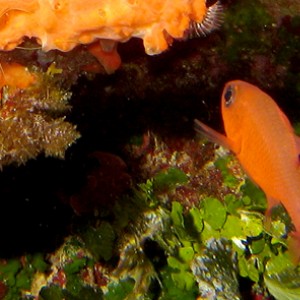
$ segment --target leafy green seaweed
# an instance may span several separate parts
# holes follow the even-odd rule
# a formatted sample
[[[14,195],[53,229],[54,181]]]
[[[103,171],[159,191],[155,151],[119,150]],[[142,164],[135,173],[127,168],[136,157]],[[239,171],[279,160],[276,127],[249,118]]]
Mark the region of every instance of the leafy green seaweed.
[[[101,258],[107,261],[112,257],[115,238],[115,233],[113,228],[111,224],[107,222],[103,221],[98,227],[94,228],[95,227],[90,227],[85,230],[81,232],[81,236],[86,246],[91,252],[97,261]]]
[[[170,189],[176,187],[176,185],[181,185],[187,183],[188,179],[187,175],[181,170],[178,168],[170,168],[165,172],[161,172],[156,175],[153,179],[153,189],[156,191],[161,191]]]
[[[10,259],[0,264],[0,280],[4,282],[8,288],[8,292],[5,296],[5,300],[19,299],[21,294],[22,290],[30,290],[32,281],[34,276],[37,272],[46,272],[49,266],[44,260],[42,253],[37,253],[33,255],[28,255],[23,258],[23,263],[17,259]]]
[[[231,193],[229,188],[221,199],[206,196],[190,207],[185,207],[182,203],[175,201],[164,204],[160,203],[160,198],[163,194],[164,199],[168,199],[168,192],[174,193],[174,188],[188,183],[187,177],[177,170],[169,170],[133,188],[132,195],[127,195],[121,205],[117,202],[110,216],[100,220],[96,226],[81,228],[79,236],[67,239],[59,252],[64,259],[60,264],[66,276],[66,287],[61,287],[53,284],[43,288],[40,292],[40,298],[44,300],[81,299],[106,299],[111,300],[128,299],[195,299],[199,296],[203,299],[240,299],[238,277],[248,278],[260,292],[267,294],[267,289],[278,299],[297,299],[300,287],[298,270],[293,264],[285,251],[288,245],[286,237],[291,227],[291,221],[283,207],[274,208],[269,226],[265,226],[263,211],[266,207],[266,197],[259,189],[247,179],[242,187],[232,186],[238,193]],[[18,299],[22,291],[30,289],[33,275],[37,272],[47,272],[49,267],[42,255],[26,256],[25,265],[16,260],[9,260],[0,266],[0,277],[10,289],[5,299]],[[109,265],[119,252],[119,261],[107,280],[107,285],[103,291],[98,287],[86,285],[81,275],[96,262]],[[150,240],[164,255],[154,255],[147,250],[147,244]],[[229,160],[224,159],[222,167],[224,174],[231,174],[227,164]],[[234,184],[239,185],[241,181],[237,180]],[[158,286],[152,291],[153,284]]]
[[[178,276],[174,278],[174,271],[173,268],[168,267],[163,269],[161,273],[162,281],[162,290],[158,300],[167,300],[171,299],[178,300],[184,299],[189,300],[193,300],[197,297],[198,293],[198,289],[196,285],[195,280],[191,277],[191,273],[182,273]],[[178,285],[178,279],[180,280],[182,276],[184,282],[193,282],[193,284],[183,285],[182,284]],[[184,277],[187,276],[187,278]]]
[[[215,230],[221,229],[224,224],[226,220],[227,212],[226,214],[226,209],[224,206],[218,199],[214,198],[205,198],[201,203],[201,208],[203,212],[203,219]]]
[[[52,286],[42,288],[41,293],[40,291],[39,299],[44,300],[99,300],[103,299],[103,294],[101,290],[96,288],[96,289],[89,286],[83,286],[78,290],[77,290],[70,292],[70,289],[63,289],[60,287],[56,285],[50,285]]]
[[[246,178],[245,183],[241,188],[241,191],[243,194],[242,200],[247,209],[260,211],[262,212],[266,210],[267,206],[267,202],[266,197],[262,190],[250,180]]]
[[[113,282],[108,285],[108,290],[104,297],[105,300],[122,300],[126,298],[132,291],[134,286],[134,281],[131,279],[127,279],[125,280],[121,280],[117,282]]]
[[[272,256],[268,262],[266,266],[266,272],[264,278],[267,287],[271,293],[276,299],[283,300],[295,300],[300,298],[300,272],[299,268],[291,263],[290,259],[286,253],[280,253],[276,256]]]

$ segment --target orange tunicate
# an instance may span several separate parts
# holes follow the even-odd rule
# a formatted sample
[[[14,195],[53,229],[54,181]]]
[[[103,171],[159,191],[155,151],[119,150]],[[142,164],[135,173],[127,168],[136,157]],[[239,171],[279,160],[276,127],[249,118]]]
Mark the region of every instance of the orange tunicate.
[[[137,37],[143,39],[146,53],[151,55],[160,53],[167,49],[173,38],[183,38],[191,22],[202,22],[208,10],[205,0],[91,0],[87,1],[73,0],[0,0],[0,50],[12,50],[24,41],[24,37],[35,38],[44,51],[56,49],[63,51],[69,51],[79,44],[89,44],[98,40],[108,40],[118,42],[124,42],[133,37]]]

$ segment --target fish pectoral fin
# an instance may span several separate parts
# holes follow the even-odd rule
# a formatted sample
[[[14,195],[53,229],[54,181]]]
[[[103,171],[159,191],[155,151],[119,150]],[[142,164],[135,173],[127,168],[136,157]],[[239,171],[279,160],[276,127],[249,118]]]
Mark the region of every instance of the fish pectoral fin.
[[[194,127],[196,132],[205,137],[209,140],[222,146],[226,148],[231,149],[230,141],[226,136],[221,134],[203,123],[200,121],[196,119],[194,121]]]
[[[266,214],[269,214],[267,213],[271,212],[272,208],[280,204],[280,200],[279,202],[278,200],[273,198],[274,197],[267,196],[268,209],[267,210]]]
[[[293,231],[295,232],[291,232],[289,237],[288,240],[288,250],[287,254],[288,254],[292,262],[295,266],[299,265],[300,259],[300,254],[299,250],[300,246],[300,233],[297,231]]]
[[[269,196],[267,196],[267,200],[268,206],[265,212],[265,220],[264,224],[266,229],[269,231],[271,229],[272,215],[272,209],[276,206],[280,204],[281,203],[277,200]]]

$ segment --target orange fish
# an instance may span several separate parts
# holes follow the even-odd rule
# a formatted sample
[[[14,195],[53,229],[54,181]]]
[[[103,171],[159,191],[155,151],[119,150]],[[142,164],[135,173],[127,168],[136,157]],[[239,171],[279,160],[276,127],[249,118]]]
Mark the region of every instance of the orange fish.
[[[269,208],[280,203],[283,204],[289,214],[296,229],[295,235],[300,236],[300,163],[299,159],[300,147],[300,138],[296,136],[290,122],[271,97],[258,88],[246,82],[235,80],[227,83],[224,88],[222,96],[222,114],[226,136],[220,134],[197,120],[195,122],[196,130],[203,133],[214,141],[227,147],[236,155],[243,168],[253,181],[264,191],[267,196]]]

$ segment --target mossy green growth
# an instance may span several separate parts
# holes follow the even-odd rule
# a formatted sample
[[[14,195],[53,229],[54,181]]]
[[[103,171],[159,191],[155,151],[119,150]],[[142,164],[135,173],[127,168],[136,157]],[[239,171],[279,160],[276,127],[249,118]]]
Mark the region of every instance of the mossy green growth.
[[[44,255],[40,253],[36,253],[36,254],[30,256],[30,262],[34,270],[41,272],[46,272],[49,268],[50,267],[48,263],[45,262],[45,260]]]
[[[65,273],[66,277],[66,289],[63,290],[63,293],[64,297],[72,299],[74,298],[71,297],[75,297],[74,300],[75,299],[90,299],[85,297],[85,293],[87,292],[89,296],[91,292],[90,290],[86,290],[86,287],[81,278],[80,273],[83,269],[87,267],[90,260],[88,257],[84,256],[82,257],[77,255],[77,253],[75,253],[68,257],[63,269]],[[82,298],[77,298],[76,298],[78,296],[79,297],[80,294]],[[95,298],[90,298],[92,299],[97,299]]]
[[[280,42],[274,47],[276,63],[281,64],[288,65],[292,59],[298,56],[298,50],[300,46],[300,38],[299,34],[295,34],[299,29],[300,20],[300,16],[295,16],[290,18],[288,27],[286,26],[280,26],[278,30],[278,39]]]
[[[81,270],[87,265],[87,258],[85,257],[76,257],[76,256],[72,258],[72,261],[71,261],[65,265],[64,270],[67,276],[70,275],[72,275],[79,272]]]
[[[21,269],[21,265],[20,261],[16,259],[12,259],[0,265],[1,280],[5,281],[7,285],[11,287],[15,285],[16,281],[16,276],[20,269]]]
[[[71,300],[92,299],[90,300],[102,299],[103,292],[100,288],[88,285],[83,279],[82,273],[95,265],[95,259],[90,255],[89,251],[84,247],[86,246],[79,237],[73,236],[70,238],[66,239],[65,243],[58,249],[56,255],[60,260],[60,266],[65,274],[66,280],[65,289],[55,284],[52,284],[41,289],[39,297],[44,300]],[[44,268],[42,261],[36,259],[32,261],[40,268]]]
[[[81,286],[80,290],[76,291],[76,293],[72,293],[68,290],[55,285],[50,285],[52,286],[42,288],[41,293],[40,291],[39,299],[44,300],[99,300],[103,299],[103,295],[102,291],[96,288],[93,288],[89,286]]]
[[[68,101],[70,99],[71,93],[66,90],[60,76],[49,75],[36,67],[31,67],[30,71],[35,77],[34,83],[27,88],[20,90],[7,86],[3,91],[3,99],[7,99],[2,104],[1,109],[7,116],[3,118],[0,124],[0,142],[2,146],[0,150],[0,163],[1,167],[13,163],[20,165],[25,163],[29,160],[35,158],[42,153],[46,156],[52,156],[58,158],[64,158],[67,148],[77,140],[81,135],[76,131],[76,126],[66,121],[66,116],[70,109]],[[19,120],[15,123],[13,120]]]
[[[64,299],[64,295],[63,290],[62,288],[56,285],[52,285],[52,286],[42,288],[41,293],[40,291],[39,298],[42,300],[62,300]]]
[[[115,239],[115,234],[114,230],[112,226],[109,222],[104,221],[97,227],[88,227],[82,231],[80,235],[84,242],[86,247],[90,250],[96,260],[103,259],[107,261],[112,257]]]
[[[272,48],[270,33],[268,29],[270,29],[274,21],[265,8],[258,0],[245,0],[243,1],[238,1],[229,7],[225,14],[225,19],[223,27],[226,32],[226,45],[221,50],[223,55],[227,61],[232,62],[240,60],[241,57],[251,57],[251,53],[262,54],[268,54]]]

